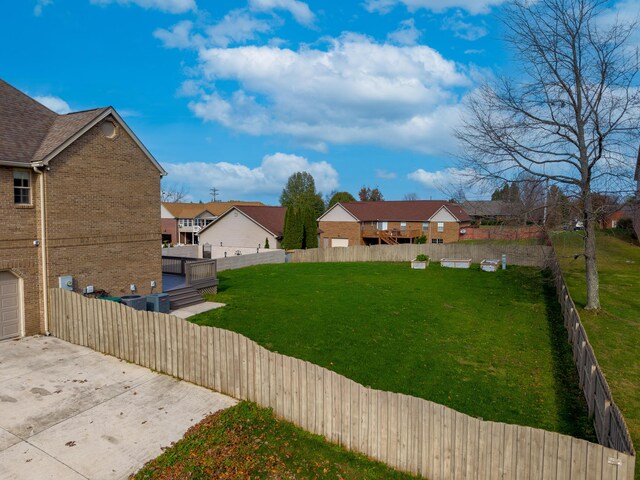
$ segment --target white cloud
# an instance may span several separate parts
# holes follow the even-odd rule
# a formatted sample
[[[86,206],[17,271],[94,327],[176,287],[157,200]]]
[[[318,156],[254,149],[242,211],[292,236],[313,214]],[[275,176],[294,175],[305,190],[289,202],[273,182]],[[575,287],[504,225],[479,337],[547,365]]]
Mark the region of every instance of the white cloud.
[[[211,45],[225,47],[233,43],[242,43],[257,38],[257,34],[270,32],[272,27],[267,21],[258,19],[253,16],[244,10],[233,10],[226,15],[220,22],[215,25],[208,27],[206,30]]]
[[[466,40],[473,41],[480,39],[488,34],[487,28],[484,24],[478,25],[465,21],[464,16],[461,12],[457,12],[456,14],[445,19],[442,24],[442,29],[454,32],[455,36]]]
[[[190,48],[194,46],[198,43],[197,39],[192,36],[193,21],[185,20],[174,25],[167,30],[165,29],[159,28],[154,31],[153,36],[158,39],[161,40],[166,48]]]
[[[123,5],[134,4],[146,9],[156,9],[164,12],[176,14],[183,13],[190,11],[197,11],[197,6],[195,0],[91,0],[91,4],[101,5],[105,5],[113,3],[117,3]]]
[[[237,9],[229,12],[217,23],[204,28],[204,34],[194,32],[194,23],[188,20],[180,21],[168,29],[157,28],[154,32],[154,36],[163,42],[165,48],[183,48],[226,47],[232,44],[242,44],[257,39],[259,34],[271,32],[278,19],[265,20],[257,18],[245,9]]]
[[[467,180],[474,173],[468,170],[463,170],[452,167],[433,172],[427,171],[423,169],[419,169],[407,175],[407,178],[419,183],[424,187],[428,189],[439,189],[441,190],[451,186],[457,185]]]
[[[60,98],[55,96],[34,96],[33,98],[40,103],[57,113],[62,114],[66,114],[72,111],[67,102]]]
[[[491,7],[499,5],[507,0],[365,0],[364,6],[370,12],[386,13],[399,4],[404,4],[409,11],[415,11],[421,9],[427,9],[438,13],[450,9],[459,8],[467,11],[472,14],[485,14],[489,12]]]
[[[379,170],[376,170],[376,177],[380,179],[390,180],[393,179],[397,178],[397,174],[396,173],[381,169],[377,169]]]
[[[250,0],[249,4],[252,9],[256,11],[265,11],[270,12],[277,9],[289,11],[299,24],[310,26],[315,22],[315,16],[306,3],[296,0]]]
[[[331,164],[324,161],[312,162],[301,156],[279,152],[264,157],[259,167],[252,168],[238,163],[219,162],[215,163],[196,162],[177,164],[163,163],[163,167],[169,172],[168,180],[173,184],[185,185],[191,200],[204,200],[209,198],[209,190],[214,186],[220,190],[223,198],[228,199],[250,198],[260,195],[273,196],[274,202],[285,186],[289,176],[298,171],[305,171],[311,174],[314,178],[317,190],[321,192],[329,192],[339,187],[338,174]]]
[[[450,137],[451,126],[459,121],[459,96],[456,89],[470,87],[471,79],[453,62],[445,59],[436,51],[426,46],[398,46],[377,43],[361,35],[347,34],[337,39],[331,39],[327,50],[303,48],[297,51],[269,46],[250,46],[224,49],[214,48],[200,50],[200,81],[198,89],[190,80],[188,91],[200,93],[189,105],[193,112],[202,119],[219,123],[229,128],[255,135],[285,135],[293,137],[302,144],[327,143],[342,144],[367,143],[413,149],[430,153],[441,152],[433,146]],[[229,94],[216,90],[217,81],[236,82],[237,89]]]
[[[52,4],[54,0],[37,0],[33,12],[35,16],[41,16],[43,9],[47,6]]]
[[[387,39],[391,42],[400,45],[416,45],[422,34],[420,30],[415,27],[415,20],[411,18],[402,22],[399,29],[388,34]]]

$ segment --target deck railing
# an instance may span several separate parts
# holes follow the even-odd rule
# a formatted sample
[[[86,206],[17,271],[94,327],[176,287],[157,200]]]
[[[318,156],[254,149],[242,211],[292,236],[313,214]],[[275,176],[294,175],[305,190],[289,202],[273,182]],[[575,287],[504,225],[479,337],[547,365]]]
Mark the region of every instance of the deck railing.
[[[361,230],[361,234],[363,238],[377,238],[381,237],[404,238],[416,238],[426,233],[419,229],[405,229],[397,228],[381,230],[377,229],[374,227],[363,227]]]
[[[190,286],[199,289],[216,286],[218,284],[216,263],[216,259],[199,259],[184,257],[162,256],[162,273],[180,275],[185,277],[185,286]]]

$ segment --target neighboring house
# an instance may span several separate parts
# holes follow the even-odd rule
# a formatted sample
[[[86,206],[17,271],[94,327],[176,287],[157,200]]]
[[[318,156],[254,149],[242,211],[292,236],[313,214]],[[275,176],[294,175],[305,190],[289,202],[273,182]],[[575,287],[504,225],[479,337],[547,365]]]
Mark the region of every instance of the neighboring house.
[[[185,203],[173,203],[163,202],[161,208],[161,216],[162,242],[172,244],[198,244],[198,232],[208,225],[231,207],[237,205],[257,206],[264,205],[260,202],[241,202],[236,202]]]
[[[626,204],[622,206],[611,207],[610,212],[605,215],[600,222],[600,228],[606,229],[615,228],[617,227],[618,223],[621,219],[632,219],[634,215],[635,209],[635,205],[630,204]]]
[[[342,247],[357,245],[415,243],[418,237],[425,236],[427,243],[447,243],[459,241],[460,229],[469,225],[471,218],[460,206],[449,202],[428,200],[430,201],[400,201],[354,202],[337,203],[319,218],[319,248]]]
[[[138,293],[150,293],[151,282],[156,282],[156,291],[160,291],[162,283],[159,210],[160,180],[166,173],[112,107],[58,115],[0,79],[0,267],[0,339],[46,332],[48,328],[47,290],[59,286],[60,277],[68,276],[63,283],[79,291],[88,286],[107,291],[113,295],[130,294],[130,285],[135,285]]]
[[[265,249],[265,241],[268,240],[269,249],[280,249],[284,226],[284,220],[287,208],[278,206],[260,206],[236,205],[228,210],[210,224],[202,229],[199,234],[201,245],[210,244],[214,250],[213,258],[223,256],[224,254],[231,255],[238,251],[244,253],[255,252]]]
[[[512,202],[508,202],[501,200],[481,200],[477,201],[465,201],[460,205],[471,218],[474,223],[480,224],[484,222],[496,223],[497,222],[508,222],[517,218],[522,212],[523,208],[520,203]]]

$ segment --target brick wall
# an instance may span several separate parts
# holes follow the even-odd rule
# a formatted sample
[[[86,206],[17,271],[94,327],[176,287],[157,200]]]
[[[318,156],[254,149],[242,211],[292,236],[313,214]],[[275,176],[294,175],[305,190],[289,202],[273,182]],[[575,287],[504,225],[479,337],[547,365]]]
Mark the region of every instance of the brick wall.
[[[158,171],[122,128],[118,128],[118,135],[113,139],[105,138],[98,127],[94,127],[51,161],[45,180],[48,246],[49,279],[51,286],[56,286],[59,275],[73,275],[77,290],[92,284],[96,289],[103,289],[114,295],[129,294],[129,284],[136,284],[139,294],[150,293],[150,283],[153,279],[157,284],[155,291],[161,291],[160,178]]]
[[[325,243],[324,239],[328,239],[328,246],[331,247],[331,238],[339,238],[343,239],[348,238],[350,246],[355,245],[363,245],[360,232],[360,224],[355,222],[335,222],[321,221],[319,224],[319,230],[321,231],[320,238],[319,247],[323,248]]]
[[[437,226],[438,222],[430,222],[429,226],[429,230],[427,234],[427,242],[431,243],[433,239],[442,239],[444,243],[451,243],[459,241],[459,231],[460,227],[458,223],[452,222],[444,222],[444,232],[438,232]]]
[[[173,218],[161,218],[161,233],[164,235],[171,235],[170,243],[174,245],[179,243],[178,232],[178,226],[177,219]]]
[[[0,167],[0,218],[2,225],[0,229],[0,271],[10,271],[22,280],[23,298],[23,313],[26,333],[30,335],[41,331],[42,308],[39,277],[40,249],[32,243],[39,238],[39,200],[38,175],[31,171],[32,196],[32,205],[28,207],[14,205],[13,192],[13,168],[7,167]]]
[[[156,292],[161,292],[160,173],[122,128],[113,140],[102,135],[98,127],[94,127],[50,162],[50,170],[45,173],[45,182],[48,277],[49,287],[57,287],[59,275],[73,275],[77,291],[89,285],[116,295],[129,294],[129,284],[135,284],[140,294],[149,294],[152,279],[157,283]],[[44,331],[41,277],[41,249],[33,245],[34,240],[41,240],[40,222],[39,175],[31,171],[32,205],[28,207],[15,206],[13,200],[13,168],[0,167],[0,270],[9,270],[22,279],[25,333],[30,336]]]
[[[525,227],[506,227],[484,228],[479,228],[465,227],[465,234],[460,236],[460,240],[488,240],[492,239],[497,240],[516,240],[523,239],[544,238],[544,228],[541,226],[529,226]]]

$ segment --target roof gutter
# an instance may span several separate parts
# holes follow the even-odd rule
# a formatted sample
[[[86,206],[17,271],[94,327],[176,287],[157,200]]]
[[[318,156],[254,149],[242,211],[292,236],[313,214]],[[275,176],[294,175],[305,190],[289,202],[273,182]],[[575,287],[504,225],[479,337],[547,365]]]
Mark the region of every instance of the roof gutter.
[[[32,167],[34,171],[39,174],[40,206],[40,225],[41,223],[40,233],[41,241],[40,239],[42,270],[42,289],[44,328],[44,333],[46,336],[50,336],[49,325],[48,294],[48,284],[47,251],[46,247],[47,243],[46,236],[45,194],[45,185],[44,178],[45,174],[44,170],[39,169],[44,167],[41,165]]]

